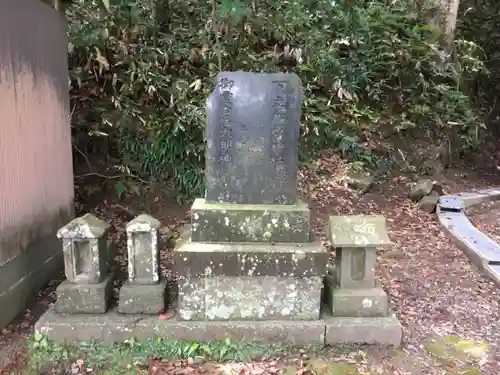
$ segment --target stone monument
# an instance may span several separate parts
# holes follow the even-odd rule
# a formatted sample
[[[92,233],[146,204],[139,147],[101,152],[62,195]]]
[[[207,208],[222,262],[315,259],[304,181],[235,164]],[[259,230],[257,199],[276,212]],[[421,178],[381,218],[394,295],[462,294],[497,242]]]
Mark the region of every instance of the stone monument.
[[[297,75],[236,72],[223,72],[218,75],[215,88],[207,102],[206,192],[204,198],[196,199],[191,208],[191,223],[184,228],[173,252],[173,270],[178,286],[177,299],[161,317],[154,316],[165,308],[165,283],[160,280],[158,269],[158,221],[147,215],[140,215],[127,225],[129,280],[121,289],[118,310],[106,311],[111,281],[105,261],[107,224],[88,214],[60,230],[59,236],[63,238],[67,280],[58,288],[56,308],[50,310],[37,322],[36,329],[55,341],[66,342],[97,340],[120,342],[129,338],[146,339],[156,336],[172,340],[201,342],[231,339],[241,342],[277,342],[295,345],[361,343],[401,345],[402,329],[398,319],[389,311],[386,293],[375,284],[376,247],[390,243],[383,216],[331,216],[328,225],[328,236],[336,251],[336,268],[327,275],[329,251],[312,236],[309,206],[298,197],[296,186],[299,132],[301,112],[301,84]],[[83,316],[78,312],[95,312]],[[326,302],[326,308],[321,310],[322,302]]]
[[[165,297],[166,281],[159,279],[159,269],[158,230],[160,226],[160,222],[156,219],[146,214],[141,214],[127,224],[128,276],[128,282],[123,285],[120,290],[118,310],[120,313],[133,314],[157,314],[164,311],[165,307]]]
[[[57,312],[66,314],[85,313],[104,313],[107,309],[112,287],[113,275],[109,270],[110,257],[107,239],[109,227],[107,223],[89,213],[73,220],[57,232],[57,237],[62,239],[66,280],[60,284],[56,290],[57,300],[55,306]]]
[[[206,192],[204,198],[196,199],[191,208],[191,225],[175,249],[174,271],[178,279],[178,319],[189,321],[266,320],[316,320],[320,318],[321,290],[329,254],[311,235],[309,207],[297,197],[296,179],[298,159],[298,142],[301,112],[301,82],[295,74],[270,74],[239,72],[223,72],[218,75],[215,89],[208,99],[207,112]]]

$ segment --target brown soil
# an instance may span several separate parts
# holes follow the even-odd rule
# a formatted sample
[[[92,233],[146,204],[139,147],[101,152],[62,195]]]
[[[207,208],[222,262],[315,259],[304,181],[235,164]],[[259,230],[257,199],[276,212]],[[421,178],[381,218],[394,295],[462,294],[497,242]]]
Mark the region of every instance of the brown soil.
[[[495,201],[482,204],[475,206],[468,210],[467,214],[472,223],[479,229],[486,234],[492,239],[500,243],[500,201]]]

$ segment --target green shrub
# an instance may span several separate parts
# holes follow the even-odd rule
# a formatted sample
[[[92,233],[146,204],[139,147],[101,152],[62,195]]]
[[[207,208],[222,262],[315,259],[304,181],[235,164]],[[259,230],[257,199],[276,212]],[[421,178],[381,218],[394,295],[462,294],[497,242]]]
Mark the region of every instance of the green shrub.
[[[484,61],[484,68],[472,69],[468,72],[466,84],[466,88],[475,105],[483,114],[490,129],[496,137],[500,136],[500,112],[497,104],[500,100],[500,65],[500,3],[492,0],[482,0],[474,1],[466,0],[460,2],[460,16],[457,23],[457,30],[458,46],[463,50],[467,49],[467,56],[476,56]]]
[[[469,144],[480,123],[467,98],[458,88],[461,76],[471,66],[481,66],[479,59],[460,52],[457,64],[439,48],[439,33],[421,21],[417,8],[411,0],[392,1],[384,0],[363,1],[301,0],[269,1],[222,0],[214,10],[211,2],[196,0],[116,1],[110,14],[102,15],[96,2],[78,0],[67,10],[70,23],[69,36],[73,47],[70,57],[72,89],[80,116],[86,120],[101,119],[92,126],[96,135],[106,134],[116,142],[121,163],[135,173],[157,179],[172,178],[181,199],[203,194],[205,101],[212,89],[214,75],[220,70],[293,71],[301,77],[304,88],[301,159],[306,159],[319,150],[334,147],[353,159],[363,157],[363,135],[365,131],[378,132],[388,127],[395,132],[416,136],[424,134],[449,135]]]

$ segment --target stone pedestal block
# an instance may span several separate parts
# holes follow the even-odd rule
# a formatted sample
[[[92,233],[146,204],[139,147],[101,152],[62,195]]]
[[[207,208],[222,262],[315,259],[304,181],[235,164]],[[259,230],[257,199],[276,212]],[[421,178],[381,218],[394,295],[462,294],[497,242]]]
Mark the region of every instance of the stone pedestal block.
[[[402,326],[396,317],[392,314],[384,317],[325,317],[326,328],[325,343],[327,345],[362,344],[390,346],[400,347],[403,334],[403,330]]]
[[[293,205],[252,205],[221,203],[210,203],[202,199],[196,199],[191,208],[192,242],[283,242],[287,243],[296,242],[311,242],[310,211],[306,203],[299,200]]]
[[[323,247],[319,241],[299,244],[281,243],[202,243],[192,242],[189,238],[189,231],[186,225],[186,229],[182,231],[182,237],[178,239],[176,248],[174,250],[174,259],[173,270],[175,275],[180,279],[215,276],[263,276],[302,277],[321,276],[326,275],[329,252]]]
[[[64,314],[93,313],[105,313],[108,307],[108,303],[112,292],[113,280],[113,275],[109,273],[104,280],[97,284],[76,284],[66,280],[57,287],[56,292],[57,299],[55,304],[56,312]]]
[[[242,277],[215,277],[188,278],[179,282],[178,313],[181,320],[209,320],[214,321],[241,320],[318,320],[320,315],[322,277],[308,277],[304,278],[263,276]]]
[[[178,280],[179,290],[178,301],[179,319],[196,321],[203,320],[219,321],[232,320],[311,320],[318,319],[321,300],[322,278],[326,273],[329,254],[322,246],[320,242],[300,243],[204,243],[192,242],[189,237],[190,231],[185,227],[174,251],[174,273]]]
[[[370,317],[387,316],[389,312],[387,295],[383,289],[379,287],[359,289],[335,288],[335,282],[334,278],[330,276],[325,276],[325,301],[332,315],[338,317]]]
[[[160,281],[159,283],[155,284],[144,285],[129,283],[123,285],[120,290],[119,299],[118,312],[125,314],[159,314],[166,310],[166,293],[167,281]]]

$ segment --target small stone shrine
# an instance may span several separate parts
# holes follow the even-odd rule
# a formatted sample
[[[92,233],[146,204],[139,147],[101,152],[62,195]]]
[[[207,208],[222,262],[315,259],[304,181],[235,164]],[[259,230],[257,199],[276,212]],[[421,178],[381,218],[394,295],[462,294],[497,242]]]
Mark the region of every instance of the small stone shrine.
[[[57,232],[58,238],[62,239],[65,270],[67,280],[60,284],[56,290],[57,300],[55,306],[57,312],[69,314],[82,313],[104,313],[107,309],[112,287],[113,275],[109,270],[110,260],[107,237],[109,227],[107,223],[88,213],[73,220]]]
[[[158,230],[160,226],[160,222],[156,219],[146,214],[141,214],[127,224],[128,276],[128,282],[121,287],[120,292],[118,310],[121,313],[132,314],[157,314],[164,311],[165,307],[165,297],[166,281],[160,281],[159,272]]]
[[[340,317],[384,317],[389,315],[387,295],[382,288],[375,286],[376,247],[390,244],[384,216],[364,216],[330,216],[328,224],[328,239],[335,248],[336,254],[336,269],[334,274],[325,276],[325,299],[333,316]]]
[[[302,88],[299,78],[292,74],[262,74],[242,72],[223,72],[218,75],[216,86],[207,103],[208,126],[207,131],[206,193],[204,199],[196,199],[191,208],[191,227],[175,250],[174,269],[179,282],[178,315],[181,320],[319,320],[320,314],[322,279],[326,272],[328,254],[319,242],[312,240],[309,207],[297,197],[296,181]]]

